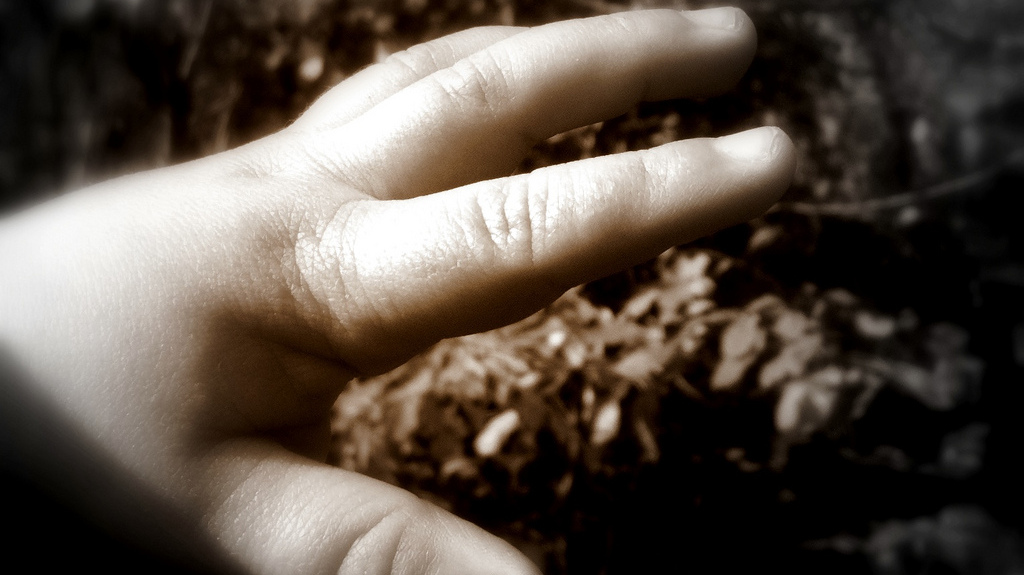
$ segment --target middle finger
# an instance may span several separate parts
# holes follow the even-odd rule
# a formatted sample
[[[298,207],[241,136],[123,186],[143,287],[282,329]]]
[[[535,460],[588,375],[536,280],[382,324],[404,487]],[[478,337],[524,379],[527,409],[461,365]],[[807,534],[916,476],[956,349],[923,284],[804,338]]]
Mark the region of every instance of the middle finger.
[[[532,145],[557,133],[622,114],[639,102],[681,97],[701,97],[720,92],[734,84],[748,66],[757,45],[754,27],[744,13],[734,7],[690,12],[667,10],[638,11],[556,23],[530,29],[475,53],[407,87],[348,124],[322,135],[313,145],[322,162],[335,168],[335,175],[348,184],[382,199],[409,198],[511,173]],[[389,170],[378,169],[386,160]]]

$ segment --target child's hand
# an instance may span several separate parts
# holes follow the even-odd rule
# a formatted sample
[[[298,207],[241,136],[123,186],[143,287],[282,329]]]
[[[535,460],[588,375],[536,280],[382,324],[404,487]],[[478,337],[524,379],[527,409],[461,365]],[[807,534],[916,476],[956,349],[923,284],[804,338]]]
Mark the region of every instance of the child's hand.
[[[763,128],[720,139],[691,140],[509,176],[531,146],[555,133],[622,114],[640,101],[713,95],[728,88],[743,74],[755,51],[755,31],[744,13],[729,8],[695,12],[641,11],[534,27],[473,29],[415,47],[355,75],[327,94],[289,129],[244,147],[187,164],[107,182],[9,218],[0,229],[0,340],[42,387],[42,393],[150,487],[189,512],[228,553],[257,573],[530,573],[536,568],[503,541],[392,486],[319,463],[326,453],[331,405],[349,378],[387,370],[440,339],[501,326],[532,313],[572,286],[646,260],[664,249],[761,213],[785,191],[795,166],[792,144],[778,129]]]

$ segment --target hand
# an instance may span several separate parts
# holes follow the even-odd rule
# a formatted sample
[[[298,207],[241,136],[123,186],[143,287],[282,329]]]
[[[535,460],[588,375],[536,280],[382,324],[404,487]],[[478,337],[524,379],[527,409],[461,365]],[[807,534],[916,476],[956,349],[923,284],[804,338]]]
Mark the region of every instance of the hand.
[[[624,113],[639,101],[714,95],[735,83],[751,60],[756,42],[752,23],[739,10],[641,11],[528,28],[494,27],[465,31],[418,46],[362,71],[329,92],[290,128],[241,148],[183,165],[111,181],[10,217],[0,228],[0,340],[39,384],[41,393],[125,466],[135,478],[189,514],[227,553],[255,572],[532,573],[536,568],[504,542],[394,487],[325,465],[331,404],[349,379],[389,369],[442,338],[484,330],[525,317],[575,285],[650,258],[669,247],[761,213],[785,191],[795,166],[792,145],[779,129],[763,128],[720,139],[692,140],[508,176],[532,145],[556,133]]]

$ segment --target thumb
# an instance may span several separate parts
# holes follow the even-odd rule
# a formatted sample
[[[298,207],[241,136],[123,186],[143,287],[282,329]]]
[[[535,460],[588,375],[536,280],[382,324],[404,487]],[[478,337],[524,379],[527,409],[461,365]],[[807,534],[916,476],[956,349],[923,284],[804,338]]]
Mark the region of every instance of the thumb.
[[[256,573],[423,574],[538,574],[537,568],[509,544],[479,528],[400,489],[353,472],[341,470],[300,457],[269,441],[240,440],[227,443],[206,457],[204,484],[211,487],[204,495],[205,508],[204,519],[210,532],[236,560]]]

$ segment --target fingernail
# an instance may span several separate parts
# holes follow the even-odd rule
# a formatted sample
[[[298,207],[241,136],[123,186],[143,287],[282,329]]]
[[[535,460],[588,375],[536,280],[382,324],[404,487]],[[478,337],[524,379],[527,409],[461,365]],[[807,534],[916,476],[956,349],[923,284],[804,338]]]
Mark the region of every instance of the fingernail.
[[[715,139],[714,145],[717,150],[739,161],[746,162],[753,162],[762,161],[774,155],[780,131],[777,127],[762,127]]]
[[[730,7],[717,8],[689,11],[685,11],[684,14],[687,18],[704,27],[728,30],[735,30],[740,26],[741,20],[737,9]]]

